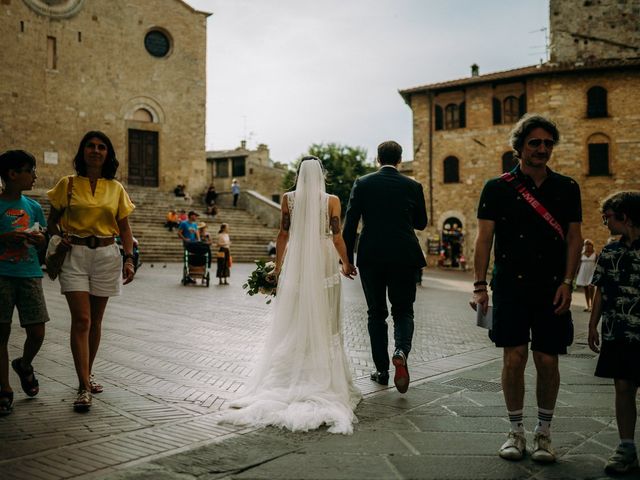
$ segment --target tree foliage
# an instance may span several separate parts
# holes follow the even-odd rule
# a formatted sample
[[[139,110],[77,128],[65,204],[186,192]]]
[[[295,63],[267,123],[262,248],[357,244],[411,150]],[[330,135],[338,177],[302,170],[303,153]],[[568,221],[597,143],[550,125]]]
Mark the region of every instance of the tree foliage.
[[[351,147],[333,143],[326,144],[312,144],[306,154],[302,155],[284,177],[283,184],[284,189],[288,191],[294,188],[296,172],[301,159],[305,156],[310,155],[318,157],[322,162],[327,174],[326,184],[327,192],[336,196],[340,199],[343,215],[347,206],[352,185],[357,178],[375,170],[374,166],[366,162],[367,150],[360,147]]]

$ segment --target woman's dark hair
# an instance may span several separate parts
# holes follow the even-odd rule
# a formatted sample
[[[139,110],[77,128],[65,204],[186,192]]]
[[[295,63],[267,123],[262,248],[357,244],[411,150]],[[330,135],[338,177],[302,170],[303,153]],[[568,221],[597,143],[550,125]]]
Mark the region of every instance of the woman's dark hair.
[[[624,219],[623,215],[626,215],[636,227],[640,226],[640,191],[623,191],[612,194],[603,200],[601,209],[604,214],[608,210],[612,210],[619,221]]]
[[[27,166],[33,169],[36,165],[36,161],[33,155],[23,150],[10,150],[0,154],[0,178],[7,179],[9,170],[17,171]]]
[[[101,172],[102,177],[106,179],[114,179],[119,165],[112,143],[107,135],[100,131],[90,131],[85,134],[80,143],[76,154],[73,161],[73,164],[77,174],[81,176],[87,176],[87,170],[84,155],[84,149],[87,142],[92,138],[97,138],[104,142],[107,147],[107,156]]]
[[[218,233],[222,233],[228,226],[228,224],[226,223],[222,223],[220,226]]]
[[[555,123],[539,114],[525,114],[516,124],[510,133],[509,142],[517,157],[519,158],[524,144],[524,141],[531,131],[537,128],[541,128],[551,134],[555,145],[558,143],[560,139],[559,131]]]
[[[308,155],[301,158],[297,166],[296,173],[294,180],[294,184],[290,190],[294,190],[297,186],[297,182],[301,166],[304,161],[314,160],[318,162],[320,165],[323,175],[324,176],[326,180],[326,171],[322,162],[318,157],[312,155]]]

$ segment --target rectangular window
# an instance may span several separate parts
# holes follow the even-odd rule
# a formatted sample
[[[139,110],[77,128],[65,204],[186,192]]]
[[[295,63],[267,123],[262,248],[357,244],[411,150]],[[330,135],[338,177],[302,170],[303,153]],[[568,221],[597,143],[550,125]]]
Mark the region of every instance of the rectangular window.
[[[47,36],[47,68],[51,70],[57,70],[57,52],[56,37]]]
[[[232,176],[235,177],[244,177],[246,173],[245,170],[245,157],[240,157],[242,158],[235,158],[233,159],[232,170]]]
[[[229,170],[228,163],[229,165],[228,159],[216,159],[215,162],[215,176],[218,178],[228,178],[229,176]]]
[[[609,168],[608,143],[594,143],[588,145],[589,165],[589,175],[594,176],[605,176],[610,174]]]

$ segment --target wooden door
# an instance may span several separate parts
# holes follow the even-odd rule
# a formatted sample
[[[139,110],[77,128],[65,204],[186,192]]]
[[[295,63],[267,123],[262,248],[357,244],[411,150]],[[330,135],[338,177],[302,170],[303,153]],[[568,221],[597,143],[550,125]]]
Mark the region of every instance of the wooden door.
[[[158,187],[158,132],[128,129],[128,139],[129,165],[128,180],[129,184],[153,187]]]

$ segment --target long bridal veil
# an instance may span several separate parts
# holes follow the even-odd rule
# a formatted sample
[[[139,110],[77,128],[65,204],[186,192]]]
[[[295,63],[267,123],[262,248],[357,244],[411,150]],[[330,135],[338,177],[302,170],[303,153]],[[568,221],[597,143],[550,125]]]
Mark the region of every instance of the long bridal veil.
[[[239,409],[224,411],[222,421],[245,425],[275,425],[294,431],[305,431],[317,428],[324,423],[332,433],[351,433],[356,419],[353,411],[361,396],[353,384],[342,341],[340,323],[340,281],[338,271],[338,259],[330,236],[327,232],[327,198],[322,168],[317,158],[301,162],[295,191],[290,199],[291,225],[288,244],[281,272],[274,306],[272,324],[261,358],[241,397],[230,404]]]

